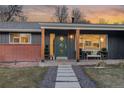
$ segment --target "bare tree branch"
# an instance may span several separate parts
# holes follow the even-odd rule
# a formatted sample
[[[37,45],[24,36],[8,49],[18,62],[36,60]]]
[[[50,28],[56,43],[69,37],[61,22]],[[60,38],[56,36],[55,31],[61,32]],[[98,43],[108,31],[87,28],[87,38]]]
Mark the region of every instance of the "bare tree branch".
[[[108,23],[104,18],[100,18],[99,20],[99,24],[108,24]]]
[[[55,16],[58,22],[62,23],[67,22],[68,14],[68,8],[65,6],[56,6],[55,9]]]
[[[0,21],[5,22],[12,21],[16,20],[17,17],[22,16],[23,12],[22,10],[22,6],[20,5],[9,5],[7,6],[1,6],[0,9]]]
[[[72,11],[72,16],[74,24],[75,23],[81,23],[86,24],[90,24],[90,21],[86,19],[85,20],[85,16],[83,12],[82,14],[81,12],[78,8],[74,8]]]
[[[79,9],[78,8],[74,8],[72,11],[72,16],[74,19],[74,23],[79,23],[81,20],[81,13]]]
[[[19,22],[26,22],[28,18],[26,16],[22,15],[23,16],[19,16]]]

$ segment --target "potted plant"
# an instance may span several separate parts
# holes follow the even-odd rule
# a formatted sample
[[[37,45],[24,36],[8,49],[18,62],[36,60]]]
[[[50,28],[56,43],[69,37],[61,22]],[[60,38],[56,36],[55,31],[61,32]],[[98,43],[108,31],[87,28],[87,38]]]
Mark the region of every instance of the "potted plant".
[[[102,59],[106,59],[108,55],[108,52],[106,48],[102,48],[100,51],[101,57]]]

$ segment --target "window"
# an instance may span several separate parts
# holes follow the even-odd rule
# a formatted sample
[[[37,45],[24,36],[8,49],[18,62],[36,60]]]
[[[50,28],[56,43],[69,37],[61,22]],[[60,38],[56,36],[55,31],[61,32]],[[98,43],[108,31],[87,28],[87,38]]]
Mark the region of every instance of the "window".
[[[31,34],[25,33],[10,33],[10,43],[17,44],[30,44],[31,42]]]
[[[80,41],[80,46],[79,47],[84,50],[98,50],[102,48],[106,48],[107,44],[106,46],[106,40],[107,36],[103,34],[81,34],[80,36],[80,40],[79,43]]]

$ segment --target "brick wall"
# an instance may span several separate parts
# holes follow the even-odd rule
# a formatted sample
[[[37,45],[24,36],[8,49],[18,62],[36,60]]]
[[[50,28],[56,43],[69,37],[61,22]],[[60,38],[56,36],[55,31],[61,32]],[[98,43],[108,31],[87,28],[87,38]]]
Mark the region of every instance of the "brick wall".
[[[40,50],[41,46],[38,44],[1,44],[0,47],[0,62],[11,61],[16,61],[14,60],[19,61],[40,61],[41,57],[41,52],[40,54],[41,51]]]

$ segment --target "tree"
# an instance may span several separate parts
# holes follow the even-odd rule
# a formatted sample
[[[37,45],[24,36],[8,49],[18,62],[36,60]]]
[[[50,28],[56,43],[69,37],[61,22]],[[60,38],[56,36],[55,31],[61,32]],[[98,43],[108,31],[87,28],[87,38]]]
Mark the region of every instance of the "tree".
[[[78,8],[74,8],[72,11],[72,17],[74,20],[73,19],[74,23],[79,23],[81,20],[81,13],[79,9]]]
[[[85,24],[90,24],[91,22],[90,21],[86,19],[83,19],[79,22]]]
[[[7,6],[1,6],[0,9],[0,21],[3,22],[7,22],[16,20],[16,17],[20,17],[18,16],[22,15],[23,11],[22,13],[22,6],[20,5],[9,5]]]
[[[68,8],[65,6],[56,6],[55,9],[55,16],[58,22],[63,23],[67,22],[68,14]]]
[[[123,24],[124,24],[124,20],[120,23]]]
[[[99,24],[108,24],[108,23],[104,18],[100,18],[99,20]]]
[[[90,24],[90,21],[84,18],[85,17],[84,14],[82,14],[80,10],[78,8],[74,8],[72,11],[72,18],[74,19],[72,19],[74,23],[81,23],[86,24]]]
[[[26,16],[22,15],[20,15],[18,19],[19,22],[26,22],[28,18]]]
[[[112,23],[118,25],[116,24],[121,24],[123,23],[116,22]]]

